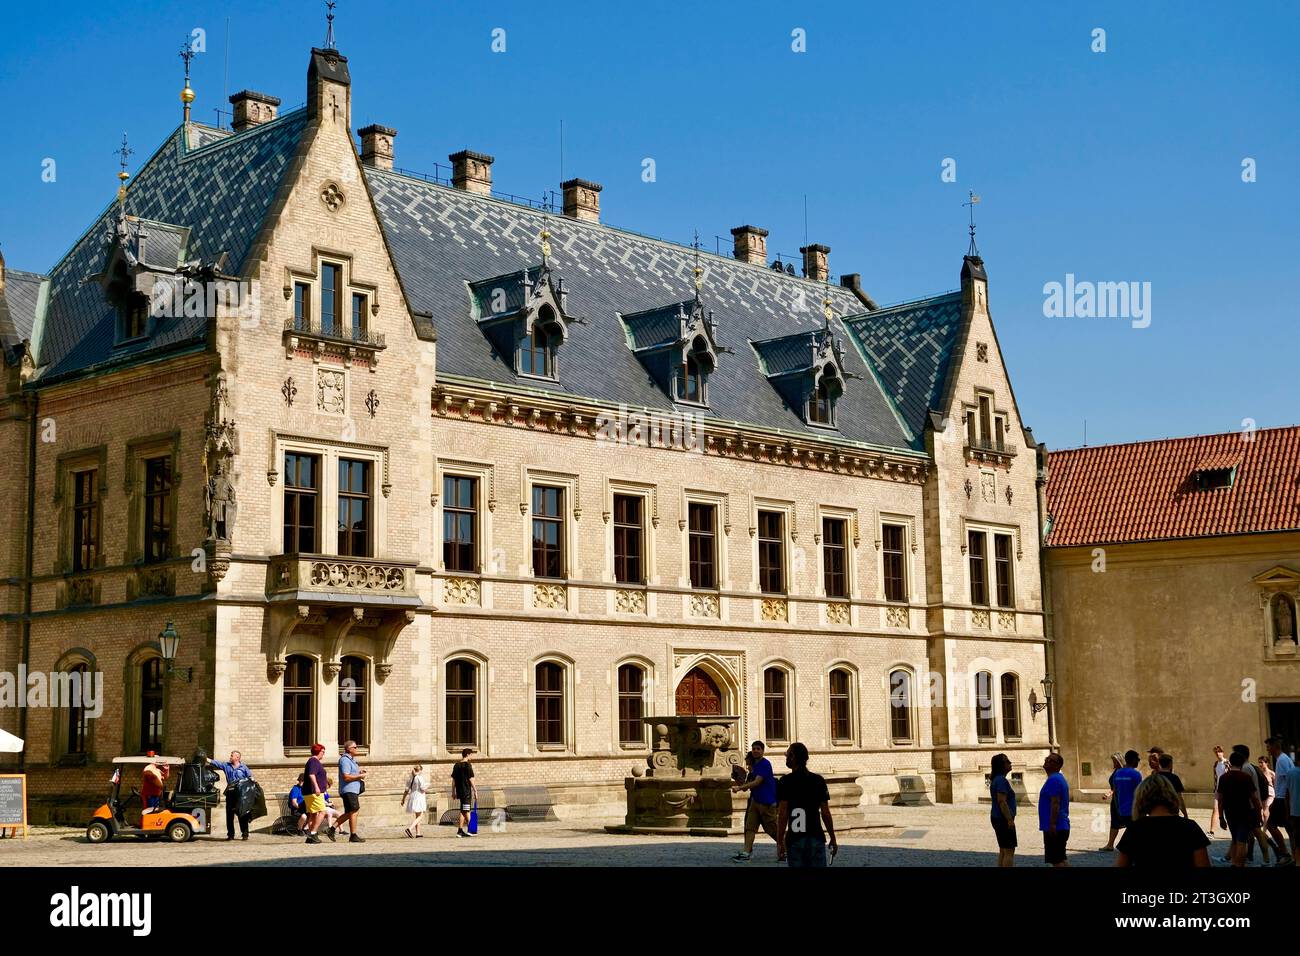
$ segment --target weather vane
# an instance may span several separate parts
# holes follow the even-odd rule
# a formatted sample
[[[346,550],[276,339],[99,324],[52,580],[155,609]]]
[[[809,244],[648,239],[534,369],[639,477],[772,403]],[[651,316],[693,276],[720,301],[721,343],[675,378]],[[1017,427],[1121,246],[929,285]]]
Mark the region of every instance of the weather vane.
[[[335,49],[335,43],[333,23],[334,19],[334,10],[337,4],[334,0],[326,0],[327,14],[327,32],[324,45],[326,49]]]
[[[980,197],[972,191],[968,192],[969,200],[962,205],[970,207],[970,222],[969,226],[970,238],[970,244],[967,255],[973,257],[978,257],[978,252],[975,240],[976,227],[974,213],[974,206],[980,202]]]
[[[179,54],[185,65],[184,87],[180,94],[180,98],[183,104],[183,119],[186,124],[190,121],[191,106],[196,96],[190,85],[190,64],[196,54],[187,35]]]
[[[121,145],[116,152],[119,156],[120,170],[118,174],[119,182],[119,188],[117,197],[119,203],[124,203],[126,196],[126,181],[131,177],[127,171],[128,157],[135,152],[129,147],[127,135],[124,131]]]

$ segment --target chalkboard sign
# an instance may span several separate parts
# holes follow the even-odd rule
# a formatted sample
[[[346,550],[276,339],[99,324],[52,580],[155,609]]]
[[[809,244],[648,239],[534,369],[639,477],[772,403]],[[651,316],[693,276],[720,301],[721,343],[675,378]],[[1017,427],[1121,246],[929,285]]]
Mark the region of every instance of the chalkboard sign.
[[[26,775],[0,775],[0,829],[22,827],[26,838],[27,822],[26,791]]]

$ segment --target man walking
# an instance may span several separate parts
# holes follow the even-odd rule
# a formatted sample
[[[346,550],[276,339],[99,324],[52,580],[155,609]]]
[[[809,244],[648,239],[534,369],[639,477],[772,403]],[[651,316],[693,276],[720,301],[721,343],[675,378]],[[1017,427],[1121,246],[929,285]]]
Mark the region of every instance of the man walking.
[[[358,833],[357,829],[361,795],[364,791],[366,771],[360,768],[356,761],[357,745],[353,739],[345,742],[339,762],[340,790],[343,802],[343,813],[339,826],[340,830],[345,822],[350,830],[349,842],[354,843],[366,842]]]
[[[474,751],[470,748],[463,748],[460,760],[453,765],[452,774],[454,795],[459,805],[459,816],[456,837],[461,838],[476,836],[468,831],[470,816],[476,802],[476,785],[473,781],[474,773],[470,757]]]
[[[1249,766],[1247,756],[1235,748],[1229,759],[1229,770],[1224,773],[1219,782],[1219,793],[1232,840],[1227,861],[1236,869],[1246,866],[1246,852],[1259,827],[1259,813],[1262,806],[1254,780],[1243,768]]]
[[[1141,772],[1137,769],[1140,761],[1140,755],[1134,750],[1128,750],[1124,756],[1124,766],[1112,773],[1110,781],[1115,798],[1115,816],[1105,849],[1113,849],[1118,834],[1132,823],[1132,814],[1134,798],[1137,788],[1143,780]]]
[[[1038,806],[1040,829],[1043,835],[1045,862],[1055,868],[1067,867],[1066,848],[1069,837],[1070,825],[1068,816],[1070,797],[1068,781],[1060,771],[1063,765],[1063,759],[1058,753],[1049,753],[1045,759],[1043,767],[1048,776],[1040,790]],[[1130,750],[1129,755],[1138,756]]]
[[[1276,735],[1269,738],[1265,742],[1268,754],[1272,761],[1274,773],[1274,799],[1271,805],[1268,819],[1265,823],[1277,855],[1277,865],[1286,866],[1294,863],[1293,853],[1295,849],[1294,841],[1292,845],[1292,854],[1287,852],[1287,835],[1289,816],[1289,775],[1295,763],[1283,748],[1283,739]]]
[[[1161,754],[1159,758],[1160,769],[1157,773],[1167,779],[1177,796],[1182,817],[1189,818],[1184,798],[1184,786],[1179,776],[1173,772],[1174,758],[1169,754]]]
[[[1226,822],[1220,802],[1218,792],[1220,779],[1229,767],[1225,757],[1224,749],[1217,744],[1214,748],[1214,788],[1209,833],[1211,837],[1215,836],[1217,827],[1226,827]]]
[[[1242,770],[1251,778],[1259,804],[1254,814],[1255,819],[1251,839],[1247,844],[1246,863],[1252,863],[1254,859],[1254,844],[1258,843],[1261,849],[1264,865],[1269,865],[1269,841],[1264,829],[1263,804],[1269,793],[1267,781],[1250,760],[1250,749],[1245,743],[1233,746],[1233,754],[1241,753],[1243,760]],[[1229,816],[1229,826],[1232,826],[1231,814]]]
[[[808,771],[809,753],[805,744],[796,741],[786,750],[785,761],[791,772],[780,779],[777,785],[778,815],[778,861],[786,860],[790,867],[827,867],[827,835],[832,859],[838,850],[829,803],[829,792],[824,777]]]
[[[761,741],[753,741],[748,759],[750,766],[745,783],[732,785],[732,792],[748,791],[749,795],[744,821],[744,849],[732,858],[734,862],[747,862],[751,859],[753,846],[760,826],[773,840],[777,841],[778,812],[777,807],[777,783],[770,761],[765,758],[765,744]]]
[[[251,813],[239,814],[238,809],[239,792],[236,786],[240,781],[252,779],[252,773],[249,767],[242,763],[242,754],[238,751],[231,751],[228,763],[209,758],[209,764],[224,774],[226,781],[225,789],[227,841],[234,841],[235,820],[238,819],[242,840],[248,840]]]

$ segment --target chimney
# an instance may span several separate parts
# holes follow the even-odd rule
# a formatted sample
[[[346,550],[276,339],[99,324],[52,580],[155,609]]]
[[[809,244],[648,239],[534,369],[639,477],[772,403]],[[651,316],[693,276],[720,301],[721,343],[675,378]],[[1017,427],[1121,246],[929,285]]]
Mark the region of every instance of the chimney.
[[[333,48],[313,48],[308,73],[307,107],[309,116],[319,122],[329,122],[340,126],[345,130],[350,130],[350,75],[346,57]]]
[[[855,297],[870,311],[876,311],[880,307],[862,287],[859,273],[855,273],[840,275],[840,285],[852,292]]]
[[[602,185],[589,181],[575,178],[562,183],[563,197],[563,215],[591,222],[599,222],[600,217],[599,202],[599,193],[603,189]]]
[[[766,265],[766,239],[769,234],[768,230],[751,225],[743,225],[730,230],[734,240],[733,258],[752,264]]]
[[[453,166],[452,183],[455,188],[479,195],[490,195],[492,188],[492,175],[491,168],[495,157],[465,149],[448,156]]]
[[[363,164],[378,169],[392,170],[394,162],[394,139],[397,134],[397,130],[375,124],[372,124],[358,131],[361,141],[361,159]]]
[[[829,278],[828,257],[831,248],[819,243],[803,247],[799,250],[803,256],[803,270],[805,278],[815,281],[825,281]]]
[[[243,90],[230,96],[229,101],[233,107],[232,129],[236,132],[276,119],[281,102],[279,98],[251,90]]]

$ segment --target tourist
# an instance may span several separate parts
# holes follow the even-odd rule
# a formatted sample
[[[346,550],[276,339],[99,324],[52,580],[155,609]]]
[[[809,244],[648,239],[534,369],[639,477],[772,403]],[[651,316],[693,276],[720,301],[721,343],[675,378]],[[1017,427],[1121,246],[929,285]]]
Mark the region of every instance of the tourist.
[[[1163,749],[1159,747],[1151,747],[1147,753],[1147,775],[1149,776],[1159,772],[1159,759],[1164,753]]]
[[[474,771],[470,757],[473,752],[472,748],[463,748],[460,760],[453,765],[452,776],[454,795],[459,805],[459,816],[456,837],[469,837],[477,835],[468,832],[471,813],[474,809],[477,797],[476,785],[474,781]]]
[[[1160,769],[1159,774],[1169,782],[1178,798],[1180,813],[1183,818],[1189,817],[1184,798],[1185,789],[1180,777],[1173,771],[1174,759],[1171,754],[1161,754],[1159,759]]]
[[[344,743],[343,750],[339,760],[340,788],[343,804],[343,814],[340,825],[347,824],[350,830],[349,843],[360,843],[366,841],[357,832],[360,798],[365,788],[365,777],[367,772],[359,767],[356,760],[357,744],[354,740],[349,740]]]
[[[1116,866],[1155,869],[1183,869],[1211,866],[1206,848],[1210,842],[1200,826],[1186,818],[1182,800],[1169,778],[1162,770],[1147,778],[1136,790],[1133,809],[1133,820],[1119,841]]]
[[[1120,823],[1118,809],[1118,798],[1114,782],[1114,774],[1123,768],[1123,755],[1119,752],[1111,753],[1112,769],[1107,781],[1109,789],[1107,796],[1109,808],[1110,824],[1108,841],[1100,850],[1109,852],[1114,850],[1114,843],[1120,828]]]
[[[1119,831],[1125,829],[1132,821],[1134,795],[1143,778],[1138,768],[1141,759],[1138,751],[1130,750],[1124,754],[1124,766],[1114,771],[1110,777],[1110,785],[1115,798],[1115,807],[1109,839],[1103,850],[1113,850]]]
[[[990,790],[992,800],[991,821],[998,845],[998,867],[1013,867],[1018,834],[1015,829],[1016,805],[1016,795],[1007,778],[1012,766],[1011,760],[1002,752],[992,758]]]
[[[422,838],[421,823],[427,809],[427,803],[426,792],[428,784],[422,773],[422,765],[416,764],[412,769],[402,799],[402,804],[408,814],[413,814],[413,822],[403,831],[408,838]]]
[[[1212,838],[1216,834],[1216,828],[1226,828],[1226,821],[1221,808],[1218,795],[1218,785],[1221,778],[1228,767],[1223,748],[1217,744],[1214,749],[1215,762],[1213,767],[1214,777],[1214,793],[1212,804],[1209,833]]]
[[[142,805],[142,813],[156,812],[160,807],[163,794],[165,790],[165,781],[169,778],[170,768],[165,762],[160,767],[156,762],[151,762],[142,769],[140,793]]]
[[[1297,842],[1300,838],[1300,763],[1293,760],[1291,768],[1287,774],[1287,789],[1289,808],[1288,823],[1291,839],[1293,866],[1295,857],[1300,846]]]
[[[1256,794],[1260,801],[1261,811],[1258,813],[1251,840],[1248,844],[1246,859],[1247,863],[1254,862],[1254,844],[1260,844],[1264,864],[1268,865],[1269,861],[1268,850],[1268,839],[1263,827],[1264,821],[1262,814],[1263,800],[1268,793],[1264,779],[1250,759],[1250,750],[1247,744],[1239,744],[1233,746],[1233,752],[1243,754],[1243,765],[1241,769],[1250,776],[1255,787]]]
[[[749,769],[744,782],[732,785],[732,792],[748,791],[749,795],[744,821],[744,845],[742,851],[731,859],[736,862],[746,862],[751,859],[753,846],[760,826],[776,842],[778,817],[775,774],[770,761],[765,758],[765,743],[755,740],[751,745],[751,749],[745,758]]]
[[[808,770],[809,752],[803,743],[795,742],[786,750],[785,761],[791,771],[780,779],[777,785],[778,815],[778,861],[786,860],[790,867],[824,867],[828,865],[826,839],[829,835],[829,850],[832,860],[838,849],[829,802],[828,785],[823,777]]]
[[[248,840],[251,813],[238,814],[239,793],[236,786],[241,780],[252,780],[252,773],[249,767],[242,762],[242,754],[238,751],[232,751],[227,762],[208,759],[210,765],[224,774],[226,782],[225,790],[227,841],[233,841],[235,837],[235,820],[238,819],[242,840]]]
[[[297,832],[300,836],[305,833],[307,815],[304,804],[303,793],[304,774],[300,773],[297,778],[297,782],[289,791],[287,800],[288,806],[288,814],[295,822]]]
[[[311,844],[317,844],[321,842],[317,834],[325,814],[325,795],[328,788],[327,776],[320,758],[326,749],[323,745],[316,743],[310,747],[310,756],[304,768],[304,806],[308,817],[306,824],[308,833],[305,842]]]
[[[1043,835],[1045,861],[1048,865],[1058,868],[1067,867],[1066,848],[1069,837],[1069,811],[1070,795],[1068,782],[1061,771],[1064,762],[1059,753],[1049,753],[1045,759],[1043,767],[1048,776],[1040,790],[1038,806],[1040,829]]]
[[[1282,736],[1274,735],[1265,742],[1268,753],[1273,762],[1271,783],[1274,789],[1274,797],[1266,822],[1268,833],[1274,840],[1278,865],[1289,865],[1293,863],[1296,846],[1292,837],[1291,852],[1287,852],[1286,834],[1290,829],[1290,777],[1294,762],[1284,749]]]
[[[1219,796],[1232,840],[1227,861],[1234,867],[1239,868],[1246,866],[1246,853],[1259,825],[1259,814],[1261,803],[1253,778],[1242,769],[1249,766],[1246,755],[1235,749],[1229,758],[1230,767],[1219,780]]]
[[[324,807],[322,824],[325,834],[332,842],[336,842],[336,833],[342,811],[332,803],[331,792],[335,784],[334,778],[326,777],[326,790],[323,795]]]

